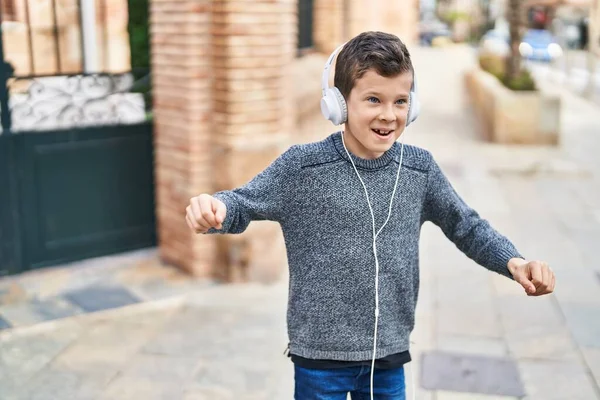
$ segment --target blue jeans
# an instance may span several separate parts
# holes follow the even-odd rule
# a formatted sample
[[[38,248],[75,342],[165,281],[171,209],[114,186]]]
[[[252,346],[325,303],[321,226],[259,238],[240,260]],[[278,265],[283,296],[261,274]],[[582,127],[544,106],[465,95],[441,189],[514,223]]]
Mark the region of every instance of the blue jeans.
[[[346,400],[349,392],[352,400],[370,400],[370,366],[330,369],[307,369],[295,365],[295,400]],[[400,367],[395,369],[375,369],[373,393],[376,400],[405,400],[405,382],[404,369]]]

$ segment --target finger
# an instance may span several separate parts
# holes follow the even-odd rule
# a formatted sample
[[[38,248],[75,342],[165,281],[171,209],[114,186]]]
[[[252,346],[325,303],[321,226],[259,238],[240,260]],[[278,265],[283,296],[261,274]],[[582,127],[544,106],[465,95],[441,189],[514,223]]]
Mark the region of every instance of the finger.
[[[186,215],[186,220],[190,226],[194,231],[198,232],[204,228],[194,219],[193,220],[193,215],[191,211],[191,207],[189,205],[188,208],[188,212]]]
[[[549,280],[548,289],[547,287],[546,293],[550,293],[554,292],[555,282],[556,282],[554,273],[553,272],[549,267],[548,271],[549,275]]]
[[[222,224],[225,219],[226,215],[226,207],[224,203],[216,199],[214,199],[213,204],[215,215],[216,221],[218,224],[217,228],[222,230]]]
[[[531,281],[537,290],[543,283],[543,277],[541,264],[538,262],[531,262],[529,266],[531,278]]]
[[[196,222],[200,227],[203,231],[209,230],[211,226],[208,221],[207,222],[203,216],[202,209],[202,204],[201,200],[202,196],[197,197],[190,200],[191,204],[192,213],[191,220]]]
[[[190,217],[186,215],[186,220],[191,229],[196,233],[202,233],[206,231],[206,228],[201,227],[197,222],[193,221]]]
[[[208,225],[202,218],[198,220],[194,214],[194,203],[197,203],[192,199],[190,205],[186,208],[187,212],[187,217],[192,225],[192,229],[196,230],[207,229],[210,227]]]
[[[525,273],[521,271],[520,271],[516,273],[514,277],[515,281],[519,283],[525,290],[528,295],[530,295],[536,292],[536,288]]]
[[[212,202],[213,200],[212,196],[199,196],[199,203],[201,212],[201,216],[208,226],[209,227],[214,227],[218,225],[215,218],[215,214],[213,210]]]
[[[186,222],[188,226],[191,230],[195,230],[195,228],[190,219],[188,215],[186,213],[186,217],[185,215]]]
[[[537,292],[540,294],[546,294],[548,293],[548,289],[550,285],[551,277],[550,271],[548,265],[545,263],[541,263],[541,269],[540,267],[542,277],[542,281],[538,288],[537,287]]]
[[[194,221],[198,221],[196,222],[201,223],[203,218],[202,213],[200,199],[199,197],[194,197],[190,200],[191,214],[193,214],[189,217]]]

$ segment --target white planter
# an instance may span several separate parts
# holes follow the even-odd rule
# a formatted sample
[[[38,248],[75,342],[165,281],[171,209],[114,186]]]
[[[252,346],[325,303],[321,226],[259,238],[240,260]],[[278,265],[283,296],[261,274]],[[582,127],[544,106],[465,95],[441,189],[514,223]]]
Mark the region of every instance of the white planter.
[[[554,145],[558,144],[560,135],[560,96],[539,91],[514,91],[507,88],[491,74],[478,68],[467,73],[466,82],[472,98],[472,103],[482,127],[483,133],[489,140],[496,143],[513,144],[547,144]]]

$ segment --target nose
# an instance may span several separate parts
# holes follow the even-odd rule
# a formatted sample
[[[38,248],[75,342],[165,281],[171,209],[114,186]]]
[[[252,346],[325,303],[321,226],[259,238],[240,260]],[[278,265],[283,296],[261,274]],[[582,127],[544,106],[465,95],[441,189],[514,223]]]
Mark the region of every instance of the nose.
[[[396,116],[394,112],[393,106],[389,106],[383,105],[380,113],[379,118],[381,121],[392,122],[396,120]]]

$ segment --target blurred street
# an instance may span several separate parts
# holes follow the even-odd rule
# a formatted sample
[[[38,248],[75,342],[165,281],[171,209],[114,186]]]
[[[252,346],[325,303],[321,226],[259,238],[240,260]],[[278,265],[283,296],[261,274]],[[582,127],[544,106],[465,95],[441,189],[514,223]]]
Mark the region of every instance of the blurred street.
[[[562,135],[559,147],[507,146],[486,143],[481,138],[465,92],[463,73],[476,64],[474,52],[466,45],[443,48],[412,48],[422,104],[421,118],[406,131],[406,142],[430,149],[463,199],[516,244],[525,257],[548,261],[558,277],[555,295],[529,299],[517,284],[477,266],[456,249],[435,226],[428,224],[423,227],[421,247],[421,286],[412,351],[413,361],[407,368],[408,400],[417,386],[416,400],[600,400],[600,263],[596,256],[600,235],[600,107],[548,79],[543,85],[562,95]],[[213,282],[191,279],[175,269],[160,265],[153,250],[83,262],[77,266],[35,271],[0,279],[0,400],[182,399],[186,400],[293,399],[293,365],[283,354],[287,343],[285,322],[287,283],[285,278],[273,285],[247,284],[220,285]],[[123,307],[93,307],[80,293],[89,288],[118,288]],[[302,140],[321,139],[336,128],[317,114],[302,123]]]

